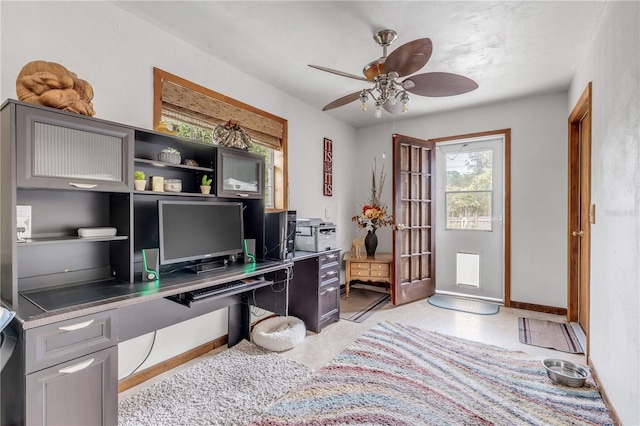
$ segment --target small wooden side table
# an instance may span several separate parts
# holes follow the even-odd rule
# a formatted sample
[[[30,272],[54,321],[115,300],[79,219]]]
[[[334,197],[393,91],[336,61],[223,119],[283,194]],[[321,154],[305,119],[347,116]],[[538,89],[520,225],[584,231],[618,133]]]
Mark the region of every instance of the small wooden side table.
[[[355,280],[374,282],[382,282],[388,285],[390,292],[393,301],[393,256],[389,253],[377,253],[372,257],[356,257],[349,252],[344,255],[346,277],[345,281],[346,289],[346,297],[348,300],[350,289],[350,281]]]

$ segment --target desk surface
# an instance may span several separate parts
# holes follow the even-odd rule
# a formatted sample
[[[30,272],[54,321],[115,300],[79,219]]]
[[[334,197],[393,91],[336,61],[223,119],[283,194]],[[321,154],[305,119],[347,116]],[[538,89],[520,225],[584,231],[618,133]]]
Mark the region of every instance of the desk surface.
[[[22,329],[28,329],[90,314],[144,302],[227,282],[256,276],[290,267],[290,262],[258,260],[255,264],[235,264],[223,269],[201,274],[185,272],[163,276],[158,280],[150,282],[121,283],[114,281],[106,281],[94,283],[79,284],[46,290],[47,298],[66,297],[76,289],[87,292],[76,304],[47,311],[37,306],[21,295],[17,306],[6,306],[16,312],[16,319],[22,323]],[[245,286],[244,291],[252,289]]]

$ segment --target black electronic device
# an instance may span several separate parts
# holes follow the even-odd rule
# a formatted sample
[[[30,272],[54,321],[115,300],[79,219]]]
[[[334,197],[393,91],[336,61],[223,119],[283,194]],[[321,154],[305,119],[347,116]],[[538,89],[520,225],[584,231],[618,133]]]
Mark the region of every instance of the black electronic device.
[[[290,210],[284,210],[280,211],[275,211],[265,212],[265,258],[282,260],[294,258],[295,253],[296,217],[296,211]]]
[[[159,279],[159,251],[156,247],[151,249],[143,249],[142,252],[143,263],[142,270],[142,281],[154,281]]]
[[[159,234],[160,264],[164,265],[191,261],[195,271],[211,270],[209,263],[222,260],[221,265],[226,264],[226,258],[238,256],[244,252],[243,204],[239,202],[181,201],[158,200]]]

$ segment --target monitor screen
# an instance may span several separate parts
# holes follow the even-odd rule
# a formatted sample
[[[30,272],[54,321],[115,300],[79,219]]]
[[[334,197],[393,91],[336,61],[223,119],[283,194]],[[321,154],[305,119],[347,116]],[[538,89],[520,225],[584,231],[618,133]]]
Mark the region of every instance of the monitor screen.
[[[242,203],[230,202],[172,201],[158,199],[160,263],[164,265],[180,262],[209,259],[243,252],[243,232]]]

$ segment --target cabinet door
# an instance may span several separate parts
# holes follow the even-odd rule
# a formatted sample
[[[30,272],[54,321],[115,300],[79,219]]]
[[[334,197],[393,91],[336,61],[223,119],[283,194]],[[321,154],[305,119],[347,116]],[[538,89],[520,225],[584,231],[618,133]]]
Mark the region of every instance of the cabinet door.
[[[264,159],[262,156],[235,149],[225,148],[219,147],[217,155],[217,197],[246,198],[264,198]]]
[[[97,352],[30,374],[26,376],[26,425],[63,425],[67,426],[106,425],[117,425],[117,346]]]
[[[127,192],[131,190],[132,184],[133,130],[87,117],[19,105],[16,110],[17,114],[16,138],[17,142],[17,183],[19,187],[60,188],[66,189],[73,188],[101,191],[116,191]]]

